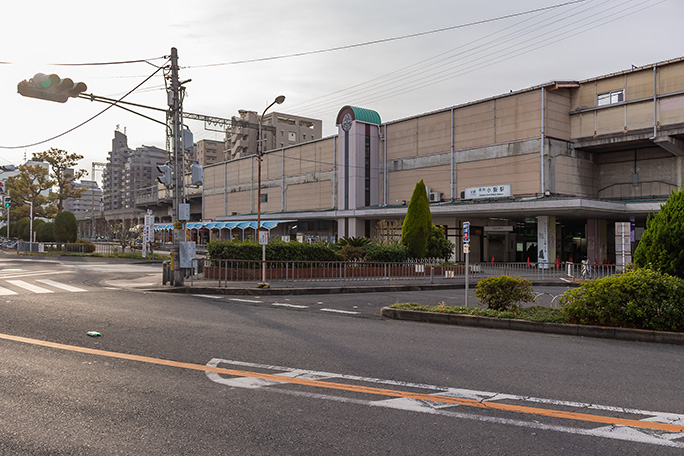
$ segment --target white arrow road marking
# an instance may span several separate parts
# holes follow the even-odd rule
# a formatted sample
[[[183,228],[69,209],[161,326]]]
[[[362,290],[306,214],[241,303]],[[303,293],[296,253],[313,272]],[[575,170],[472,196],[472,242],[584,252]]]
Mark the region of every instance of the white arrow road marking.
[[[268,391],[313,399],[320,399],[353,404],[394,409],[464,419],[579,435],[642,443],[684,449],[684,435],[681,433],[631,427],[619,425],[590,428],[585,425],[581,427],[563,426],[542,423],[540,416],[534,415],[534,419],[512,419],[486,415],[481,410],[476,414],[467,412],[468,407],[436,401],[421,400],[403,397],[378,400],[369,400],[289,389],[289,383],[246,377],[227,377],[211,372],[204,372],[210,380],[228,386],[253,389],[264,388]],[[356,384],[368,383],[390,385],[415,390],[428,390],[427,394],[460,398],[492,403],[499,401],[506,403],[537,404],[544,404],[550,407],[558,406],[576,408],[583,410],[599,410],[621,414],[642,416],[641,421],[674,424],[684,422],[684,415],[594,404],[557,400],[423,384],[307,370],[287,367],[213,358],[206,366],[218,367],[223,364],[275,371],[277,376],[304,378],[314,380],[343,379],[352,381]]]
[[[54,293],[53,291],[48,289],[37,286],[22,280],[7,280],[7,282],[15,286],[25,289],[34,293],[41,294],[50,293]]]
[[[72,292],[86,292],[87,290],[66,284],[65,284],[48,279],[37,279],[36,281],[47,285],[67,291]]]

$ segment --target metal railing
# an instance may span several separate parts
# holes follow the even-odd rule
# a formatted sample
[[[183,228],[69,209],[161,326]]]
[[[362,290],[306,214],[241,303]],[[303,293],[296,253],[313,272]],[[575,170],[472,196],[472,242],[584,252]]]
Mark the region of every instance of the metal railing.
[[[409,280],[423,280],[433,283],[465,278],[465,265],[461,263],[419,263],[413,262],[391,263],[378,262],[300,261],[266,261],[266,282],[315,282],[326,281],[335,282],[374,281],[397,282]],[[475,263],[469,265],[469,277],[475,280],[485,277],[506,275],[520,277],[533,281],[556,280],[588,280],[608,276],[618,272],[615,265],[596,265],[565,263]],[[230,283],[243,282],[261,282],[261,260],[226,260],[195,258],[189,276],[191,287],[195,284],[208,281],[217,282],[219,287],[227,287]]]

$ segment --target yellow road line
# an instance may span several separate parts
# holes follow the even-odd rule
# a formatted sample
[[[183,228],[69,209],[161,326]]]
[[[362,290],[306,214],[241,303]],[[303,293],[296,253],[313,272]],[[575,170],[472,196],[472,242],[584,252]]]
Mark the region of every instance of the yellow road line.
[[[383,396],[406,398],[486,409],[566,419],[580,421],[681,433],[684,433],[684,424],[671,424],[636,420],[534,407],[523,406],[428,394],[380,388],[291,377],[286,377],[278,375],[217,367],[109,351],[69,345],[5,334],[0,333],[0,339],[13,341],[74,352],[121,359],[206,372],[212,372],[233,376],[255,378],[285,383]]]

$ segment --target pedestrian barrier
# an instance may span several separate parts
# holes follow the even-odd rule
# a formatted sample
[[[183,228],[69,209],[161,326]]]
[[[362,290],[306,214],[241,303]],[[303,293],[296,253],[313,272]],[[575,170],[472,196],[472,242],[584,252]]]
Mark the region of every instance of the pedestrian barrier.
[[[262,268],[265,262],[266,282],[305,282],[326,281],[337,282],[370,281],[399,282],[409,280],[424,280],[429,283],[442,282],[465,277],[465,265],[461,263],[429,262],[405,262],[393,263],[356,261],[352,262],[283,261],[231,260],[195,258],[189,275],[191,286],[208,281],[217,282],[219,287],[226,287],[235,282],[262,282]],[[593,266],[569,263],[499,263],[484,262],[469,265],[469,277],[476,280],[483,277],[505,275],[524,278],[533,281],[558,279],[573,280],[589,280],[594,278],[605,277],[616,273],[616,265],[599,265]]]

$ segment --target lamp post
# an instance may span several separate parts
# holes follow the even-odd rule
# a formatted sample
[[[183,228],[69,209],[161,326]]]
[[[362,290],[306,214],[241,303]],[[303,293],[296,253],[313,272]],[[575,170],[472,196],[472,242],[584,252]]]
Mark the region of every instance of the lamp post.
[[[258,190],[257,213],[257,236],[258,240],[262,245],[262,271],[261,282],[257,285],[260,287],[267,287],[266,280],[266,243],[262,243],[260,238],[259,234],[261,230],[261,174],[264,144],[262,134],[262,128],[263,118],[267,111],[275,104],[282,104],[286,96],[280,95],[269,105],[264,110],[258,119],[258,135],[257,148],[258,152],[257,156],[258,164]]]

